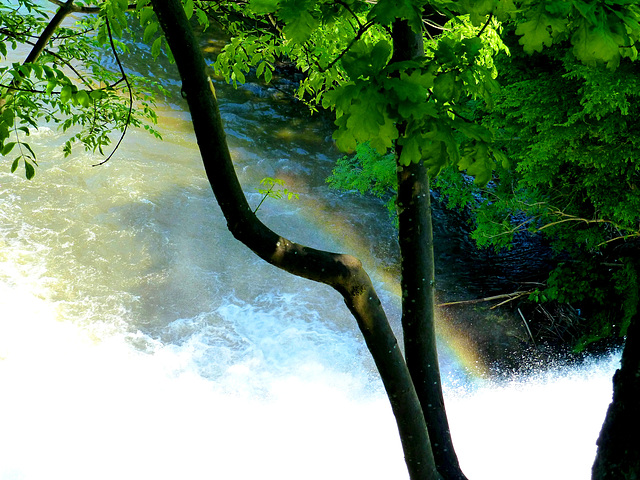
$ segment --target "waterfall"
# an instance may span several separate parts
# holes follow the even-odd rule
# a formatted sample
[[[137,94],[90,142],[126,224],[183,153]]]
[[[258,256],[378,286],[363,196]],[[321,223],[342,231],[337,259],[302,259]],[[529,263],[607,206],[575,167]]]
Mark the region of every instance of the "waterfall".
[[[0,248],[0,480],[199,479],[249,480],[258,478],[334,480],[408,478],[393,415],[363,341],[339,295],[326,287],[285,274],[262,262],[230,236],[207,184],[186,113],[168,108],[161,112],[162,144],[137,131],[129,134],[117,156],[104,166],[92,168],[93,158],[81,152],[64,159],[60,151],[64,136],[45,126],[30,141],[40,155],[38,173],[32,182],[0,169]],[[532,374],[493,380],[481,379],[460,360],[462,353],[445,336],[441,353],[448,413],[461,464],[470,479],[588,479],[597,436],[611,395],[611,377],[620,357],[595,358],[573,367],[544,367]],[[318,118],[304,123],[265,100],[249,101],[246,92],[222,108],[240,175],[251,203],[256,206],[262,197],[255,189],[263,175],[286,179],[288,189],[300,191],[300,201],[266,201],[259,211],[266,223],[289,238],[328,250],[356,249],[373,277],[396,330],[399,318],[388,221],[378,200],[349,199],[327,189],[323,181],[337,153],[325,142],[326,128]]]

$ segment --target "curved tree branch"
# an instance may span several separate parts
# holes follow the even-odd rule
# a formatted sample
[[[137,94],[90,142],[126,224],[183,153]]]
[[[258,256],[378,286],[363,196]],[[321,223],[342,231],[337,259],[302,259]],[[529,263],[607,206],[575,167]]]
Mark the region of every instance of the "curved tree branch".
[[[119,69],[128,89],[129,99],[129,108],[127,118],[121,135],[116,145],[109,156],[104,160],[91,166],[99,166],[108,162],[113,156],[118,149],[127,132],[127,129],[130,123],[133,109],[133,92],[127,76],[116,50],[112,35],[109,19],[105,17],[105,20],[112,51],[118,65]]]
[[[339,292],[358,323],[368,347],[378,368],[395,414],[409,472],[412,480],[435,480],[440,478],[436,470],[423,414],[406,365],[371,281],[360,261],[349,255],[332,253],[311,248],[289,241],[266,227],[251,210],[238,181],[227,144],[213,88],[205,72],[204,60],[179,0],[152,0],[152,4],[176,60],[192,118],[193,125],[208,179],[231,233],[260,257],[275,266],[295,275],[329,285]]]

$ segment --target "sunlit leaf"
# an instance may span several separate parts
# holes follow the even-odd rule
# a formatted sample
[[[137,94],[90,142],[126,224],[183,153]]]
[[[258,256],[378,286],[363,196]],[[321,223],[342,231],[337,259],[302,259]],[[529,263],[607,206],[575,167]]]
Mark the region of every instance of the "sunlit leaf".
[[[88,93],[84,90],[79,90],[75,95],[75,99],[80,106],[85,107],[85,108],[90,106],[91,105],[91,101]]]
[[[10,142],[6,144],[5,144],[0,153],[3,156],[5,156],[9,154],[16,144],[16,142]]]
[[[60,100],[64,103],[68,103],[72,98],[72,89],[71,85],[66,85],[61,89],[60,96]]]

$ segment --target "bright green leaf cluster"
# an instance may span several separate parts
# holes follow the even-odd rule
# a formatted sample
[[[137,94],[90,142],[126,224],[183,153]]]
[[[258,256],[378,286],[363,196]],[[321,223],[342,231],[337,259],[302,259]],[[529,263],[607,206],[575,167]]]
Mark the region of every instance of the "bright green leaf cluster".
[[[254,210],[255,214],[267,198],[280,199],[285,198],[289,200],[299,199],[299,194],[295,192],[291,191],[284,187],[285,183],[283,180],[269,177],[265,177],[259,182],[264,188],[256,188],[256,191],[263,196],[260,202]],[[282,187],[284,188],[277,188]]]
[[[515,3],[520,7],[521,19],[517,25],[516,34],[521,36],[520,42],[527,53],[541,52],[543,48],[563,41],[570,40],[575,55],[579,60],[588,65],[604,64],[611,69],[615,69],[620,63],[621,58],[627,57],[636,60],[638,53],[638,43],[640,39],[640,7],[637,2],[604,0],[595,1],[577,0],[553,0],[537,1],[526,0]]]
[[[65,155],[70,154],[74,145],[79,142],[88,150],[104,153],[104,147],[111,143],[110,133],[114,130],[122,130],[126,124],[140,126],[144,118],[152,123],[157,119],[153,108],[152,83],[129,74],[128,78],[136,104],[131,106],[122,99],[127,98],[126,85],[120,73],[105,69],[102,57],[97,53],[103,49],[98,41],[100,36],[86,34],[104,26],[105,15],[112,15],[109,25],[117,25],[123,31],[129,6],[126,2],[100,3],[102,16],[83,16],[78,23],[59,27],[49,41],[48,48],[39,53],[34,63],[16,63],[0,66],[0,110],[4,116],[0,130],[0,145],[5,155],[18,152],[19,156],[12,161],[12,171],[16,170],[20,162],[24,162],[26,177],[31,178],[35,172],[36,155],[23,138],[44,122],[54,123],[62,130],[71,133],[63,149]],[[33,34],[43,31],[50,19],[52,13],[38,10],[29,0],[21,0],[19,9],[0,5],[0,21],[7,27],[0,36],[0,52],[4,53],[23,45],[33,48]],[[154,136],[159,134],[147,123],[146,127]],[[115,46],[122,52],[121,43],[114,39]],[[87,6],[93,7],[92,2],[87,2]]]

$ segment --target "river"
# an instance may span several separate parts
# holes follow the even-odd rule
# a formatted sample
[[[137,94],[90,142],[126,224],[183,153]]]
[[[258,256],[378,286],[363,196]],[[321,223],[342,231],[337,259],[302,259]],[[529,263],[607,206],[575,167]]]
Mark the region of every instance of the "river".
[[[40,154],[39,168],[32,182],[0,168],[0,386],[0,480],[150,479],[304,480],[404,479],[407,475],[393,416],[362,338],[338,294],[328,288],[284,273],[262,262],[231,237],[208,186],[188,118],[180,102],[171,101],[159,108],[162,143],[142,132],[130,131],[117,155],[103,167],[91,167],[97,157],[78,151],[66,159],[60,152],[65,136],[46,126],[32,136],[31,144]],[[462,467],[470,479],[587,479],[595,452],[595,443],[611,394],[611,377],[619,361],[615,354],[568,367],[545,363],[530,374],[489,376],[478,346],[456,327],[465,317],[459,318],[440,317],[441,358],[449,420]],[[221,108],[239,175],[252,205],[260,203],[259,180],[266,176],[281,178],[301,199],[288,201],[267,199],[258,214],[270,227],[288,238],[314,247],[357,254],[371,274],[394,328],[398,331],[397,254],[391,226],[380,200],[330,190],[324,181],[338,155],[329,138],[331,126],[323,116],[308,117],[305,110],[276,92],[254,84],[239,90],[219,86]],[[159,78],[166,67],[154,65]]]

